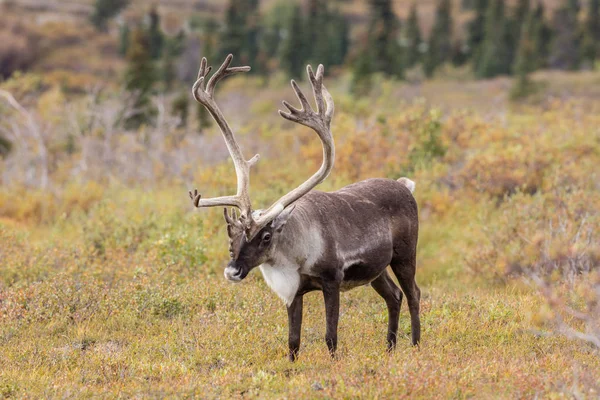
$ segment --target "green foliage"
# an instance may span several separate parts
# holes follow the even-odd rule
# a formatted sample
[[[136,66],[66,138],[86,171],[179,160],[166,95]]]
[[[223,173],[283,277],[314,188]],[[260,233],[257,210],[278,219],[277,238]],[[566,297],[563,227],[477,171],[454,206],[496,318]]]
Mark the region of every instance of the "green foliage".
[[[586,16],[583,39],[582,46],[582,58],[594,69],[595,62],[599,55],[600,49],[600,0],[590,0],[588,4],[588,8]]]
[[[294,78],[300,78],[303,73],[305,65],[304,64],[307,59],[307,45],[305,41],[304,21],[300,6],[295,6],[293,11],[290,15],[290,19],[287,24],[287,31],[281,44],[280,63],[287,76]]]
[[[170,91],[176,78],[175,64],[176,60],[181,54],[183,50],[185,39],[185,33],[181,30],[175,37],[165,37],[165,45],[162,52],[161,69],[161,80],[163,81],[166,91]]]
[[[328,30],[326,30],[329,46],[329,56],[327,60],[328,65],[342,65],[344,62],[349,51],[350,45],[350,26],[345,16],[339,11],[339,10],[335,9],[329,13],[329,23],[327,24]]]
[[[474,70],[478,69],[480,64],[483,51],[481,47],[483,43],[485,35],[485,27],[486,13],[489,6],[489,0],[474,0],[474,5],[475,15],[471,21],[467,25],[467,43]]]
[[[372,63],[376,72],[382,72],[390,76],[395,77],[402,78],[404,73],[404,68],[401,49],[398,42],[400,34],[400,22],[394,12],[391,0],[370,0],[370,20],[368,30],[368,34],[367,47],[370,51],[362,51],[363,57],[372,57]]]
[[[504,0],[490,0],[486,14],[484,34],[484,40],[482,44],[481,57],[476,71],[476,75],[481,78],[487,78],[502,74],[506,74],[510,73],[511,62],[510,61],[510,52],[507,41],[509,28],[506,18]]]
[[[101,30],[105,30],[107,21],[111,18],[115,16],[124,8],[129,4],[129,0],[96,0],[94,4],[94,10],[91,16],[91,21],[97,29]]]
[[[423,43],[418,17],[417,8],[417,4],[415,1],[411,7],[409,16],[405,26],[404,36],[405,46],[405,66],[408,68],[412,67],[421,61],[421,48]]]
[[[401,48],[399,43],[400,35],[400,23],[393,10],[391,1],[369,0],[370,14],[368,33],[366,37],[361,39],[362,41],[359,46],[359,51],[354,60],[352,67],[352,82],[351,87],[354,94],[364,94],[369,91],[373,73],[380,72],[396,78],[404,78],[404,62]]]
[[[176,77],[175,64],[174,56],[172,54],[169,50],[165,50],[163,56],[160,70],[161,74],[161,79],[164,84],[165,91],[169,91],[172,89],[173,83]]]
[[[579,26],[578,16],[580,9],[579,0],[563,0],[563,4],[553,12],[552,26],[555,33],[553,39],[549,57],[549,65],[553,68],[569,70],[574,70],[579,67],[581,59],[581,30]]]
[[[306,58],[311,62],[325,65],[326,71],[330,71],[328,67],[342,64],[348,50],[349,42],[349,28],[345,18],[338,9],[331,8],[326,1],[322,0],[309,0],[308,12],[305,19],[305,26],[304,30],[306,43]]]
[[[252,66],[254,72],[258,72],[259,68],[256,64],[256,58],[258,53],[259,35],[259,25],[258,0],[229,0],[226,11],[224,23],[219,42],[219,53],[223,59],[229,54],[233,54],[240,59],[242,64]]]
[[[227,7],[224,23],[224,27],[220,39],[220,54],[222,59],[229,54],[242,54],[243,48],[243,44],[245,41],[245,20],[244,7],[241,0],[230,0]]]
[[[545,11],[543,3],[539,2],[532,17],[534,21],[533,33],[532,34],[532,39],[534,43],[534,51],[535,57],[534,64],[536,69],[538,69],[546,66],[548,62],[548,58],[550,49],[550,45],[552,37],[552,32],[544,17]]]
[[[138,250],[139,246],[151,237],[157,226],[156,215],[150,214],[141,220],[137,221],[127,220],[123,218],[116,212],[114,203],[109,201],[99,204],[92,209],[87,217],[82,228],[85,247],[93,257],[107,257],[107,252],[119,249],[129,252],[134,252]]]
[[[437,6],[434,25],[429,39],[428,48],[424,62],[424,72],[430,78],[438,67],[451,59],[452,51],[452,35],[453,25],[451,13],[451,5],[450,0],[440,0]]]
[[[518,0],[516,7],[512,11],[513,16],[507,16],[507,37],[506,35],[508,54],[508,59],[507,63],[512,67],[516,60],[522,36],[522,31],[530,14],[530,0]]]
[[[148,36],[148,44],[151,57],[154,61],[160,58],[163,51],[164,40],[164,36],[161,30],[160,25],[160,16],[157,11],[156,7],[152,7],[148,15],[149,19]]]
[[[352,75],[351,90],[354,95],[363,95],[368,93],[371,89],[372,79],[372,75],[375,71],[375,66],[372,57],[369,56],[370,54],[369,48],[364,45],[363,51],[355,60],[352,66]]]
[[[166,226],[167,233],[161,235],[156,244],[157,255],[168,269],[175,265],[181,268],[188,269],[192,271],[206,263],[207,259],[205,245],[202,239],[203,235],[202,224],[195,226],[183,221],[177,221],[177,225],[171,224]]]
[[[125,23],[123,23],[119,28],[119,54],[122,56],[126,56],[126,55],[128,51],[130,40],[130,31],[129,26]]]
[[[125,75],[125,87],[131,94],[134,99],[132,107],[131,114],[125,122],[125,126],[129,129],[139,127],[141,124],[150,122],[155,112],[150,100],[150,96],[157,78],[157,74],[151,59],[149,40],[145,31],[140,28],[136,28],[132,33],[131,41],[127,55],[128,66]]]
[[[521,30],[521,37],[518,52],[513,70],[517,77],[511,90],[511,97],[515,99],[525,97],[533,91],[533,85],[529,78],[529,74],[534,71],[536,66],[535,62],[537,54],[535,52],[534,35],[537,21],[534,13],[530,13],[527,22]]]
[[[262,17],[261,25],[262,31],[260,42],[260,48],[267,58],[276,58],[279,54],[283,40],[282,33],[286,28],[287,22],[292,20],[292,15],[296,10],[291,2],[283,0],[275,3],[273,7],[268,10]]]
[[[183,90],[180,94],[175,97],[172,104],[172,114],[176,116],[180,119],[179,127],[187,127],[188,118],[189,112],[189,93],[187,90]]]
[[[200,38],[202,45],[202,55],[208,59],[206,60],[216,60],[219,56],[218,50],[219,42],[219,29],[220,27],[219,22],[211,18],[199,20],[196,27],[200,32]]]
[[[413,169],[419,167],[426,167],[433,160],[443,157],[446,153],[447,149],[442,140],[442,123],[440,119],[441,115],[436,111],[431,111],[429,117],[416,131],[416,141],[408,156],[410,168]]]

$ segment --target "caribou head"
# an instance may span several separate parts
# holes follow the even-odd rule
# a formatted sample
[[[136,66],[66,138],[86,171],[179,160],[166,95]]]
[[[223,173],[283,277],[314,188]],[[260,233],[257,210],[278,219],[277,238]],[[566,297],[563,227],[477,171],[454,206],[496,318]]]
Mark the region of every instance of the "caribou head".
[[[224,273],[228,280],[238,282],[245,278],[250,270],[268,260],[272,250],[276,246],[277,238],[293,209],[293,203],[299,199],[320,183],[329,175],[334,163],[334,144],[330,126],[334,110],[333,99],[323,84],[324,67],[320,64],[315,75],[310,65],[306,69],[312,87],[317,109],[315,112],[295,81],[290,82],[302,107],[298,109],[283,100],[283,104],[289,111],[278,111],[283,118],[312,128],[321,140],[323,145],[323,162],[319,170],[305,182],[282,197],[265,210],[253,211],[249,194],[249,169],[261,158],[258,154],[248,161],[245,160],[230,128],[214,99],[214,90],[217,82],[227,76],[240,72],[249,72],[251,67],[230,67],[233,55],[229,54],[221,66],[205,85],[205,81],[211,69],[207,64],[206,57],[202,59],[197,81],[193,86],[193,94],[195,99],[206,107],[220,128],[233,161],[237,177],[237,195],[205,199],[196,190],[188,192],[196,207],[233,206],[240,210],[239,217],[233,208],[230,215],[225,207],[224,213],[229,239],[229,252],[231,259]]]

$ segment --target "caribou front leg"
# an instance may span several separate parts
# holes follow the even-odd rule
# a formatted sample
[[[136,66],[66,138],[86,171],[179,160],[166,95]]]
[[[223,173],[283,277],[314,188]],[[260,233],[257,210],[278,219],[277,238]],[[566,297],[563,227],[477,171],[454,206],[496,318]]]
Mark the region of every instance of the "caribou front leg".
[[[337,333],[339,317],[340,289],[341,279],[329,280],[324,279],[322,283],[323,292],[326,311],[326,343],[332,358],[335,358],[335,354],[337,347]]]
[[[303,305],[303,295],[297,295],[292,302],[287,308],[288,316],[289,334],[288,338],[289,352],[289,358],[292,362],[297,359],[300,346]]]

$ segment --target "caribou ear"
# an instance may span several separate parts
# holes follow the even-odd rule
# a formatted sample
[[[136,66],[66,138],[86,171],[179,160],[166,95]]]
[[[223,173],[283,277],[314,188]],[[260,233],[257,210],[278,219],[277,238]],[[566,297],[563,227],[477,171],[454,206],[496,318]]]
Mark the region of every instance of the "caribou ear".
[[[295,204],[285,209],[272,221],[271,225],[274,230],[278,232],[280,232],[283,228],[287,222],[292,213],[295,208]]]

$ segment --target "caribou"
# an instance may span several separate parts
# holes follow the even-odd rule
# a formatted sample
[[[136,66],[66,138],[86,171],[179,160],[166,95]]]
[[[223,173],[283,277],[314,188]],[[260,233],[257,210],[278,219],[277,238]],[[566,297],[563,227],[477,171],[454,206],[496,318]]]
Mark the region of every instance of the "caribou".
[[[326,344],[331,355],[335,358],[340,302],[340,292],[368,284],[384,299],[388,310],[387,350],[391,352],[396,346],[399,315],[404,292],[410,313],[412,344],[418,346],[420,339],[420,290],[415,280],[418,231],[418,209],[413,193],[416,184],[407,178],[393,179],[372,178],[329,192],[312,190],[329,175],[334,163],[335,148],[330,126],[335,111],[332,97],[323,84],[324,67],[319,64],[316,75],[308,64],[307,72],[316,104],[316,111],[293,79],[291,85],[301,105],[300,110],[283,100],[286,111],[279,111],[280,117],[313,129],[323,144],[323,162],[318,171],[302,184],[282,197],[265,210],[252,210],[249,192],[249,169],[259,160],[259,155],[245,159],[230,127],[216,103],[214,93],[216,84],[226,76],[251,70],[248,66],[232,67],[230,54],[207,82],[210,70],[206,58],[202,58],[197,80],[192,89],[194,98],[206,108],[219,126],[232,159],[237,177],[237,191],[235,195],[204,199],[197,189],[188,193],[195,207],[223,206],[229,241],[229,254],[231,258],[224,271],[225,278],[232,282],[241,282],[253,268],[259,268],[267,284],[283,301],[287,307],[289,330],[288,343],[290,361],[296,361],[300,346],[304,294],[313,291],[322,291],[326,310]],[[401,291],[388,272],[389,265],[399,283]]]

